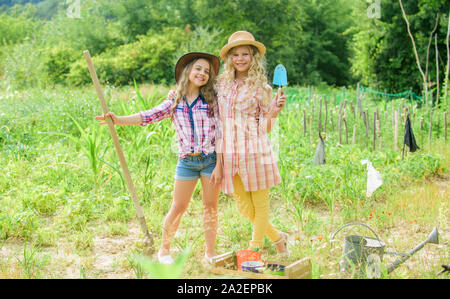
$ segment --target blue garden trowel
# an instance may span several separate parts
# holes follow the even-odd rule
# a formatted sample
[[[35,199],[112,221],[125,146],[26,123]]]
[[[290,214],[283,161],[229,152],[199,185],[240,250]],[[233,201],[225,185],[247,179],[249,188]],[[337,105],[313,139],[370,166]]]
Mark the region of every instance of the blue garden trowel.
[[[277,97],[277,99],[280,99],[281,93],[281,87],[287,85],[287,74],[286,69],[282,64],[278,64],[280,65],[277,65],[274,71],[273,81],[273,85],[274,85],[278,86]],[[278,103],[277,101],[277,106],[281,106]]]

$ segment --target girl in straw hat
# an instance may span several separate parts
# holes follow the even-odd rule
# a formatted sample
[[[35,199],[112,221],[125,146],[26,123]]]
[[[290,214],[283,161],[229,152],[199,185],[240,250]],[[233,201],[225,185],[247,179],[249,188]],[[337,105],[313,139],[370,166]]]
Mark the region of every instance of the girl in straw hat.
[[[280,175],[268,136],[273,124],[284,105],[286,96],[282,94],[279,99],[272,97],[272,88],[268,85],[266,73],[264,56],[266,49],[263,44],[255,40],[251,33],[244,31],[239,31],[234,33],[229,37],[228,42],[220,51],[220,56],[225,63],[223,72],[218,78],[217,82],[219,110],[222,121],[223,142],[222,147],[223,171],[222,192],[231,193],[236,201],[239,212],[253,223],[253,232],[250,249],[262,247],[264,234],[275,243],[278,253],[287,255],[287,233],[277,231],[269,221],[270,210],[269,199],[269,189],[281,182]]]
[[[205,53],[193,52],[183,55],[177,62],[175,69],[175,77],[177,84],[177,90],[173,97],[169,97],[155,108],[127,116],[116,116],[113,112],[108,113],[115,125],[139,125],[144,126],[170,117],[178,135],[179,149],[179,158],[175,173],[175,180],[172,205],[164,220],[162,236],[162,244],[157,255],[160,263],[169,264],[173,263],[173,259],[170,254],[170,247],[171,241],[179,225],[181,217],[187,208],[198,180],[200,178],[203,190],[202,197],[204,208],[203,220],[204,224],[206,249],[204,258],[211,263],[211,258],[216,255],[214,246],[216,238],[217,224],[217,205],[222,174],[222,163],[216,163],[215,145],[221,138],[221,127],[214,83],[220,64],[218,57]],[[105,116],[96,116],[97,120],[105,120]]]

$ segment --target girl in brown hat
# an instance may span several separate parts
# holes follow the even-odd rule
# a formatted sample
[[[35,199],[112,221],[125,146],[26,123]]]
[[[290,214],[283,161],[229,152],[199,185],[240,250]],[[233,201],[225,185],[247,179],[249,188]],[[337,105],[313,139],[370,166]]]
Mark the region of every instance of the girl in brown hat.
[[[175,68],[175,77],[177,84],[177,90],[173,97],[169,97],[155,108],[127,116],[117,116],[111,112],[107,114],[116,125],[139,125],[144,126],[170,117],[177,133],[179,144],[179,158],[175,173],[175,182],[172,205],[164,220],[162,235],[162,243],[157,255],[160,263],[169,264],[173,263],[173,259],[170,254],[170,247],[171,241],[179,225],[181,217],[187,208],[199,177],[202,184],[202,199],[204,207],[204,213],[203,218],[206,244],[205,257],[207,261],[211,263],[211,258],[216,255],[214,246],[216,238],[217,224],[217,205],[222,174],[222,163],[216,163],[216,145],[221,139],[221,128],[214,84],[220,65],[218,57],[205,53],[193,52],[183,55],[178,61]],[[105,116],[97,116],[96,120],[105,120]]]
[[[223,171],[222,191],[233,195],[240,213],[251,221],[253,225],[253,231],[250,249],[260,248],[265,234],[275,243],[278,254],[287,255],[287,233],[277,231],[269,221],[270,210],[269,199],[269,189],[281,182],[280,175],[268,135],[279,113],[284,106],[286,96],[272,98],[272,88],[268,85],[266,73],[264,56],[266,49],[263,44],[255,40],[251,33],[244,31],[239,31],[234,33],[229,37],[228,42],[220,51],[220,56],[225,63],[223,72],[218,78],[217,83],[219,109],[222,122],[223,141],[222,146]]]

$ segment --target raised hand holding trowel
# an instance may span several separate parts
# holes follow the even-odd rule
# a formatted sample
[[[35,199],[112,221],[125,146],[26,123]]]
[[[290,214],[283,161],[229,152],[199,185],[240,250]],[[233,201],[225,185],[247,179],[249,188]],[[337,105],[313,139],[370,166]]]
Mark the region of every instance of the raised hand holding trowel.
[[[274,85],[278,86],[277,95],[277,106],[280,107],[284,106],[284,104],[285,96],[282,100],[282,96],[284,92],[281,87],[287,85],[287,73],[285,68],[282,64],[278,64],[275,69],[274,72],[273,81],[273,85]]]

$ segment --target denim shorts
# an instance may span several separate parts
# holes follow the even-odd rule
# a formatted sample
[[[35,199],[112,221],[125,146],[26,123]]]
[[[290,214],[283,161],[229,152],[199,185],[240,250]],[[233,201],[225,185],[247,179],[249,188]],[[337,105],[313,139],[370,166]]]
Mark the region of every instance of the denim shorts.
[[[175,173],[175,179],[178,180],[189,181],[198,179],[200,176],[211,177],[213,171],[216,165],[216,152],[207,155],[189,156],[178,160]]]

